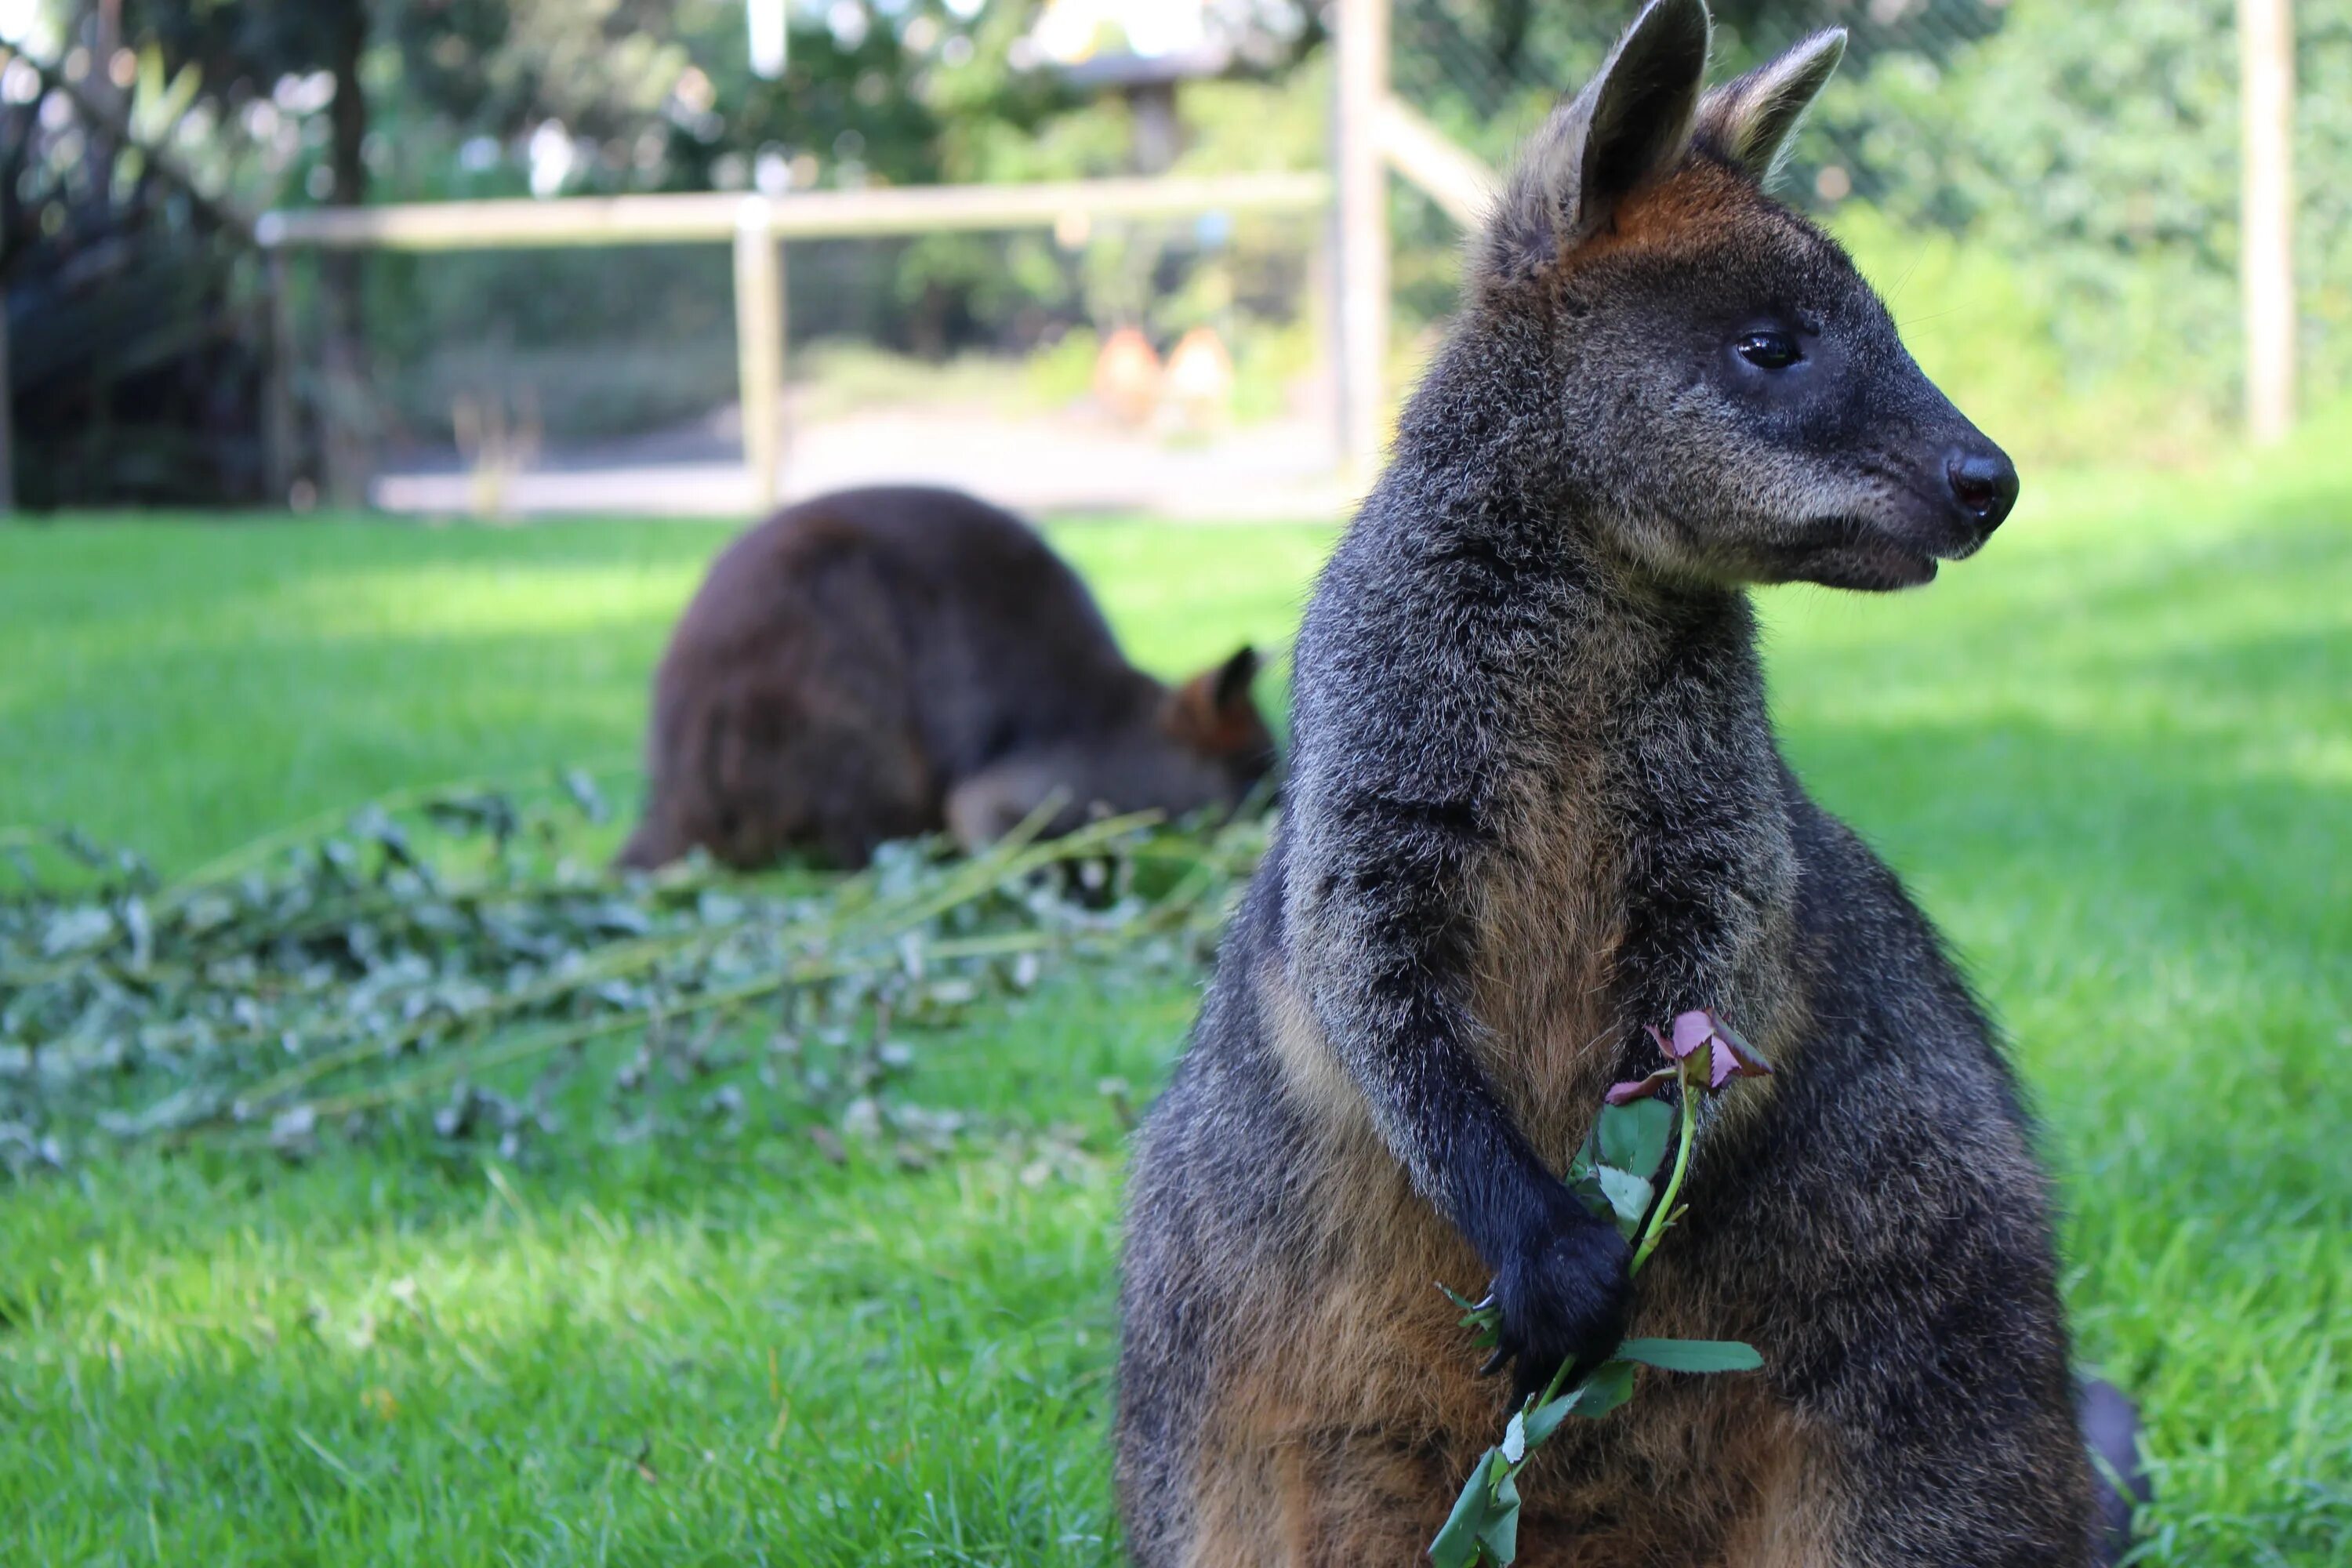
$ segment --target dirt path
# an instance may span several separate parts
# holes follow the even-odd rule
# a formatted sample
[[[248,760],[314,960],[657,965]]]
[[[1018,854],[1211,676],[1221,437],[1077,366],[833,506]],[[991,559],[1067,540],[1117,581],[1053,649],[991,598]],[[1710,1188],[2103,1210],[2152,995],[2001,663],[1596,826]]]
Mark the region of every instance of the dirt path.
[[[1335,471],[1333,438],[1324,422],[1296,416],[1188,441],[1129,433],[1090,413],[1005,417],[975,408],[917,407],[856,413],[794,429],[786,449],[783,486],[787,500],[860,483],[917,482],[950,485],[1030,512],[1128,511],[1205,521],[1328,519],[1342,514],[1353,500]],[[589,514],[740,516],[752,510],[749,479],[740,465],[739,423],[731,407],[692,427],[544,454],[525,470],[502,477],[467,471],[454,451],[412,455],[380,473],[371,492],[374,505],[393,512],[446,515]]]

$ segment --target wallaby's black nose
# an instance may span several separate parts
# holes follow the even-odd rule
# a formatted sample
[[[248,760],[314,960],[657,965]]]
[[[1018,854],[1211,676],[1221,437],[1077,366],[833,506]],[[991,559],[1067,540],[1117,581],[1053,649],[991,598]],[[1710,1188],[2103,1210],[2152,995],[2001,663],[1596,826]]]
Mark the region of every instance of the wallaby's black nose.
[[[2020,490],[2020,479],[2012,462],[1997,449],[1956,450],[1948,460],[1947,470],[1951,491],[1960,508],[1990,532],[2003,521],[2014,505]]]

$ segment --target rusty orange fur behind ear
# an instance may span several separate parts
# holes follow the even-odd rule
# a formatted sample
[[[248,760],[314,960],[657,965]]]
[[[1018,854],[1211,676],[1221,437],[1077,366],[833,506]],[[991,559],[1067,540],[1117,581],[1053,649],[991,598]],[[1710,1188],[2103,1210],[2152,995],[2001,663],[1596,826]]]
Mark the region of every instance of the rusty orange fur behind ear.
[[[1251,695],[1251,686],[1261,662],[1254,647],[1244,646],[1223,663],[1203,671],[1172,689],[1161,717],[1164,731],[1203,755],[1220,759],[1240,758],[1272,750],[1272,737]]]

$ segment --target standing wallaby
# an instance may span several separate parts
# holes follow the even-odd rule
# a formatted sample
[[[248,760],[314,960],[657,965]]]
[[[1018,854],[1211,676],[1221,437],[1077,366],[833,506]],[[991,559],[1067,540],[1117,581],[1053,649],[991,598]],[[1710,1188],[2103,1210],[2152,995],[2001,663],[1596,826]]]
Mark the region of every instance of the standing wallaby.
[[[752,868],[802,846],[842,865],[862,866],[882,841],[949,827],[969,847],[1000,836],[1059,791],[1067,802],[1047,830],[1066,832],[1095,806],[1180,814],[1239,800],[1272,766],[1273,742],[1249,692],[1258,660],[1250,648],[1173,690],[1128,663],[1085,585],[1029,527],[1010,514],[953,491],[903,487],[842,491],[790,507],[734,542],[717,560],[674,635],[655,682],[647,809],[619,860],[625,867],[657,867],[699,846],[728,864]]]
[[[1297,643],[1291,774],[1279,836],[1235,918],[1186,1057],[1141,1133],[1131,1173],[1117,1471],[1129,1546],[1143,1567],[1417,1563],[1476,1458],[1500,1433],[1512,1385],[1487,1381],[1435,1281],[1495,1294],[1520,1391],[1636,1333],[1749,1341],[1765,1371],[1714,1380],[1649,1373],[1641,1397],[1601,1422],[1569,1422],[1521,1479],[1520,1562],[1591,1568],[2087,1565],[2099,1529],[2055,1279],[2050,1196],[2010,1068],[1933,929],[1860,840],[1811,801],[1781,759],[1767,713],[1747,584],[1800,581],[1866,591],[1916,586],[1985,543],[2018,492],[2013,467],[1916,369],[1882,304],[1832,239],[1764,195],[1763,183],[1844,47],[1835,31],[1701,97],[1711,24],[1702,0],[1657,0],[1534,142],[1473,256],[1463,312],[1399,426],[1392,461],[1334,553]],[[1630,1291],[1627,1247],[1559,1179],[1610,1086],[1657,1065],[1643,1027],[1698,1007],[1717,1010],[1779,1066],[1702,1124],[1684,1219]]]

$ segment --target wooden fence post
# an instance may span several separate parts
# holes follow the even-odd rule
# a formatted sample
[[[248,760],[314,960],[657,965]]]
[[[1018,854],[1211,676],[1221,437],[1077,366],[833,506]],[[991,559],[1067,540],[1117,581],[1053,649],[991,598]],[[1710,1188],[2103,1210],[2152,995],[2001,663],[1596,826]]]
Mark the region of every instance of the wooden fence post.
[[[266,252],[265,273],[268,322],[263,416],[264,485],[271,505],[288,505],[298,466],[294,384],[297,352],[288,266],[283,249],[272,248]]]
[[[13,399],[10,385],[7,350],[8,325],[5,289],[0,289],[0,515],[16,510],[16,488],[14,482]]]
[[[2294,207],[2292,144],[2294,93],[2292,0],[2238,0],[2242,105],[2242,226],[2241,281],[2246,348],[2246,413],[2249,435],[2257,444],[2279,441],[2291,431],[2295,419],[2297,312],[2293,249]]]
[[[1384,444],[1387,401],[1385,379],[1390,331],[1390,268],[1386,169],[1381,118],[1389,95],[1391,0],[1339,0],[1336,35],[1337,60],[1333,157],[1337,174],[1338,366],[1341,447],[1350,482],[1368,485],[1378,471]]]
[[[781,244],[772,230],[768,197],[751,195],[741,203],[734,241],[735,304],[743,455],[756,510],[772,510],[780,499],[782,438],[784,297]]]

